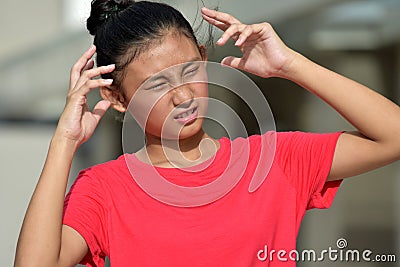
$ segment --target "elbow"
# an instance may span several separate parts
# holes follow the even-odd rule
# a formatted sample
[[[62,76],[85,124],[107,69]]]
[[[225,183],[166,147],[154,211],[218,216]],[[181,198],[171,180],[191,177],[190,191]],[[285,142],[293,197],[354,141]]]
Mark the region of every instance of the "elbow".
[[[393,156],[394,162],[400,160],[400,138],[397,138],[396,142],[391,146],[393,152]]]
[[[400,160],[400,148],[399,144],[395,144],[397,145],[392,145],[390,149],[388,150],[391,151],[387,154],[389,154],[388,159],[389,157],[389,162],[387,163],[391,163],[396,162]]]
[[[398,148],[397,151],[397,156],[395,157],[395,161],[400,161],[400,148]]]

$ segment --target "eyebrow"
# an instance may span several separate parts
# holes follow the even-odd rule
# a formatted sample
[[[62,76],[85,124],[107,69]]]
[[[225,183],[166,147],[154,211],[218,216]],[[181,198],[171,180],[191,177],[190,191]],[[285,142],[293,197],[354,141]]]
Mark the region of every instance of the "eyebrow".
[[[194,62],[201,61],[202,59],[198,56],[197,56],[193,58],[184,63],[180,63],[183,64],[184,64],[183,71],[187,70],[186,69],[194,64]],[[151,76],[145,77],[147,78],[143,81],[147,82],[145,83],[150,82],[156,82],[156,81],[164,79],[167,80],[167,77],[163,75],[154,77],[152,74]],[[164,70],[160,71],[161,72]]]
[[[186,63],[184,63],[184,68],[183,66],[182,72],[183,72],[188,68],[195,64],[197,62],[202,60],[198,57],[193,58],[192,60],[190,60]]]

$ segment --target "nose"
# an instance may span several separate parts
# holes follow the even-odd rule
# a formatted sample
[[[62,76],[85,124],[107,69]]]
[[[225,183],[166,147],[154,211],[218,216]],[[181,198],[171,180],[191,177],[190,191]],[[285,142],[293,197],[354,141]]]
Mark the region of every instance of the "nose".
[[[189,107],[193,101],[194,96],[192,91],[189,87],[188,85],[184,85],[180,86],[171,90],[172,96],[172,100],[174,105],[177,106],[185,107]]]

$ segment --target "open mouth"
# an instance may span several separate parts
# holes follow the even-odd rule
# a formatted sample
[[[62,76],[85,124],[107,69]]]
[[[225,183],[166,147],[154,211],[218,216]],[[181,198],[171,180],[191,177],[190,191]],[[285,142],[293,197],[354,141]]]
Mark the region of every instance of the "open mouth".
[[[175,120],[184,123],[188,123],[196,119],[198,114],[198,112],[197,107],[194,107],[190,109],[175,116],[174,117]]]

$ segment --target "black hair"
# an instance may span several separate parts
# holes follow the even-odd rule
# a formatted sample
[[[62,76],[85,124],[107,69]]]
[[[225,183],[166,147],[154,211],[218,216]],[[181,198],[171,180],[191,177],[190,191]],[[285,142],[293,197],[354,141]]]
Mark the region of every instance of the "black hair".
[[[94,35],[94,44],[97,48],[97,57],[96,55],[97,66],[102,66],[112,64],[116,64],[116,69],[112,74],[101,75],[105,78],[110,78],[114,79],[113,85],[118,89],[122,89],[121,83],[124,76],[124,70],[129,63],[142,52],[157,40],[161,40],[166,34],[172,31],[184,35],[190,39],[198,46],[198,43],[190,23],[185,19],[181,13],[169,5],[161,3],[145,1],[136,2],[131,0],[93,0],[91,4],[91,11],[90,16],[87,20],[87,28],[91,35]]]

